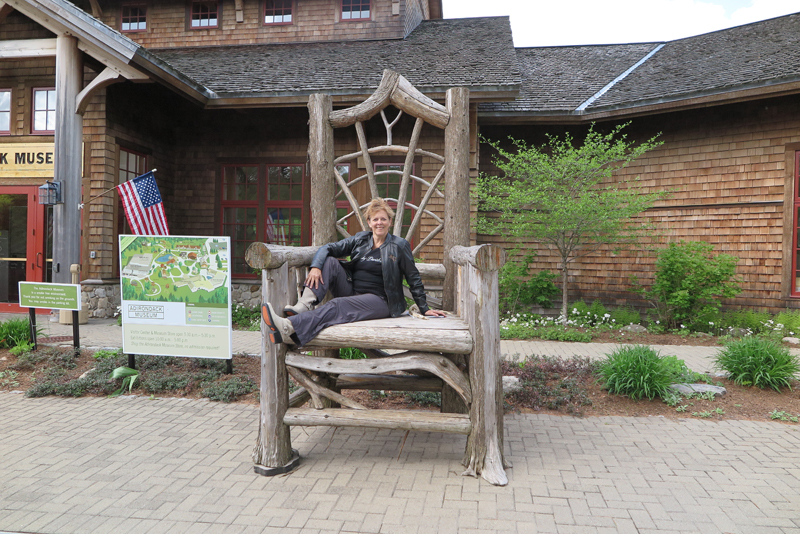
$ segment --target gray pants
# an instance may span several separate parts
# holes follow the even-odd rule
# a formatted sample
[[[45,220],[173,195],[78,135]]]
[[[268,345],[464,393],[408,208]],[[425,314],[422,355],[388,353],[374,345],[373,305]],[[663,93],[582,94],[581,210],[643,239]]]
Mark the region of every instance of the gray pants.
[[[352,282],[348,278],[347,273],[338,260],[328,257],[322,269],[322,284],[315,289],[311,288],[320,303],[325,297],[329,290],[334,298],[327,303],[312,310],[288,318],[292,323],[299,346],[303,346],[315,337],[320,331],[329,326],[366,320],[390,317],[390,311],[387,302],[378,295],[370,294],[354,294]]]

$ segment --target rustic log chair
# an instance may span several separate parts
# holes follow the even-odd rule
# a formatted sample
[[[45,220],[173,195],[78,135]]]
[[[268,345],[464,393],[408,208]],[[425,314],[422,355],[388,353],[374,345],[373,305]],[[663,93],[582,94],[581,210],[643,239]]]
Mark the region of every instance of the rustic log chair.
[[[262,270],[262,299],[278,310],[295,302],[314,253],[320,245],[336,240],[336,231],[347,237],[343,222],[349,217],[356,217],[362,229],[368,228],[351,187],[366,178],[372,198],[379,196],[371,156],[377,154],[406,154],[398,199],[390,199],[397,203],[394,233],[399,236],[405,207],[417,211],[406,236],[413,235],[424,213],[438,224],[414,249],[414,255],[444,229],[445,264],[418,264],[423,279],[444,280],[444,307],[458,314],[432,320],[404,317],[330,326],[307,345],[315,350],[313,355],[301,354],[282,345],[270,344],[262,323],[262,364],[259,435],[253,454],[257,474],[274,475],[292,470],[299,462],[299,454],[291,448],[289,426],[350,426],[460,433],[468,435],[464,461],[466,475],[481,476],[496,486],[508,484],[504,469],[502,393],[499,358],[498,271],[505,260],[503,249],[492,245],[469,247],[469,183],[468,89],[449,89],[446,108],[423,95],[399,74],[385,70],[380,86],[370,98],[355,107],[333,112],[329,95],[311,95],[309,152],[312,187],[313,247],[292,247],[255,243],[247,249],[246,260],[251,267]],[[341,389],[366,389],[443,392],[442,413],[413,411],[371,410],[340,394]],[[392,127],[383,111],[389,104],[417,118],[408,147],[392,144]],[[333,154],[333,128],[355,125],[361,151],[336,158]],[[417,148],[423,121],[445,130],[445,157]],[[368,148],[362,123],[380,112],[387,130],[387,145]],[[414,156],[425,156],[443,164],[432,183],[411,175]],[[335,166],[362,157],[367,174],[346,182]],[[418,207],[404,197],[412,178],[428,188]],[[337,184],[353,210],[336,222],[334,197]],[[365,360],[339,360],[337,349],[345,347],[359,348],[369,356]],[[444,196],[444,219],[427,209],[428,201],[435,195]],[[288,374],[302,387],[289,396]],[[447,196],[437,187],[444,177]],[[384,349],[406,351],[389,355]],[[299,407],[311,399],[312,408]]]

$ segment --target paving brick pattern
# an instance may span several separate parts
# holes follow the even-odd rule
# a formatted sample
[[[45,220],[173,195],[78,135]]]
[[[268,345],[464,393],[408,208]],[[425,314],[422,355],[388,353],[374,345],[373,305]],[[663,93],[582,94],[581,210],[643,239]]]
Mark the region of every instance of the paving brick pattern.
[[[540,415],[507,415],[505,448],[511,464],[509,486],[499,487],[459,475],[465,437],[421,432],[411,433],[403,446],[404,432],[354,429],[293,429],[293,440],[303,459],[300,468],[287,475],[271,478],[254,475],[250,455],[256,439],[258,412],[255,406],[141,397],[61,399],[26,399],[21,394],[0,393],[0,411],[5,414],[0,443],[0,529],[15,532],[58,533],[117,532],[156,533],[266,533],[291,532],[428,533],[552,532],[557,533],[632,532],[777,533],[800,532],[800,429],[791,425],[746,421],[672,421],[655,418],[578,418]]]
[[[533,533],[800,533],[800,426],[770,422],[681,420],[618,417],[588,418],[510,414],[505,419],[506,458],[512,463],[507,487],[494,487],[481,480],[460,476],[465,437],[422,432],[412,433],[369,429],[293,428],[293,445],[302,454],[301,466],[291,474],[270,478],[254,474],[250,455],[257,436],[258,407],[200,401],[138,397],[61,399],[26,399],[21,393],[0,393],[0,531],[50,534],[123,532],[142,533]],[[503,342],[506,357],[530,353],[602,357],[613,345]],[[119,327],[95,322],[80,328],[85,346],[119,346]],[[663,347],[664,354],[674,353],[702,371],[717,349],[713,347]],[[258,333],[236,333],[234,345],[252,343],[258,348]],[[63,335],[65,326],[45,323],[51,335]]]

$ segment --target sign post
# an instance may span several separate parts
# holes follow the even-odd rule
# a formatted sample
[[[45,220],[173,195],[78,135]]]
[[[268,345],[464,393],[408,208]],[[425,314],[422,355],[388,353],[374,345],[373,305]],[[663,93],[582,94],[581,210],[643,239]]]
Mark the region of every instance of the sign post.
[[[73,310],[73,346],[77,352],[80,348],[78,318],[78,313],[81,308],[81,286],[77,284],[65,284],[38,282],[19,282],[19,306],[29,308],[31,332],[35,350],[38,348],[36,337],[35,308],[42,308],[68,310]]]
[[[230,258],[230,237],[119,235],[121,275],[123,351],[129,354],[136,354],[227,359],[230,371],[232,360]]]

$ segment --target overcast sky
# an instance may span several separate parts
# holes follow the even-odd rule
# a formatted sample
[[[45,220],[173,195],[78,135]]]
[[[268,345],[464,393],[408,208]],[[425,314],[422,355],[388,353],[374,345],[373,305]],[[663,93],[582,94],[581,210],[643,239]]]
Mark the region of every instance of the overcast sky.
[[[490,0],[443,0],[444,18],[455,18],[510,15],[515,47],[624,43],[666,41],[687,37],[784,15],[800,11],[800,0]]]

